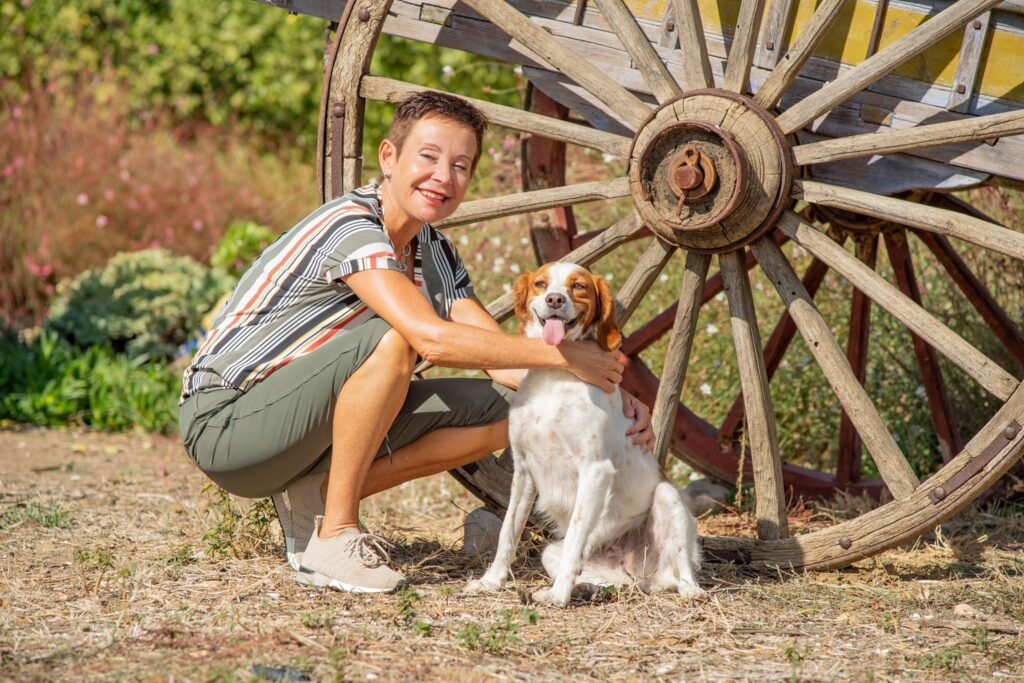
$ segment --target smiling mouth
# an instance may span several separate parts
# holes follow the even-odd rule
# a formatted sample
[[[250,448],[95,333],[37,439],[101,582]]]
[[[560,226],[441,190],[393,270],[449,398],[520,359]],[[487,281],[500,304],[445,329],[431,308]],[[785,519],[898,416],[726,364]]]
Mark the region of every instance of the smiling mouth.
[[[437,201],[446,201],[449,199],[446,195],[422,188],[418,188],[418,191],[425,197],[432,200]]]
[[[577,323],[579,318],[577,317],[570,320],[565,320],[560,317],[555,315],[544,318],[540,318],[541,325],[543,325],[552,320],[560,320],[564,325],[566,331],[572,329]]]

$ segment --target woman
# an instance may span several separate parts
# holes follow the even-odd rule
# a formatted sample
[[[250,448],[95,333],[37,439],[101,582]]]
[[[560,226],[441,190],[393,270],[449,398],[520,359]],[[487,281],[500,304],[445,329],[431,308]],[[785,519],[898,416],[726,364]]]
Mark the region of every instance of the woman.
[[[412,479],[452,469],[507,446],[508,404],[524,368],[562,368],[610,392],[621,379],[622,363],[590,342],[557,345],[505,335],[473,295],[469,277],[451,242],[429,225],[451,215],[463,199],[478,161],[486,119],[465,101],[443,93],[423,92],[411,95],[398,108],[378,154],[384,182],[366,186],[322,206],[270,246],[242,278],[184,376],[180,426],[187,452],[210,478],[233,494],[250,497],[273,496],[285,532],[288,557],[301,581],[357,592],[391,592],[405,580],[387,565],[371,536],[360,531],[358,511],[360,499]],[[492,380],[460,378],[410,381],[418,355],[440,366],[486,370]],[[652,443],[648,410],[634,399],[627,401],[635,441]]]

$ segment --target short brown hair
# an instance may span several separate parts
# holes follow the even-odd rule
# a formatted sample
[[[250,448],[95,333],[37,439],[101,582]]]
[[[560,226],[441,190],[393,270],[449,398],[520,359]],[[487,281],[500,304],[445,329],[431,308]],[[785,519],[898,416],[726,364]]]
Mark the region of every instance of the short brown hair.
[[[391,122],[387,137],[395,145],[397,152],[401,153],[402,147],[415,123],[423,118],[435,116],[463,124],[473,130],[478,148],[472,164],[474,170],[481,155],[483,135],[488,121],[482,112],[466,100],[444,92],[424,90],[416,92],[406,97],[397,108]]]

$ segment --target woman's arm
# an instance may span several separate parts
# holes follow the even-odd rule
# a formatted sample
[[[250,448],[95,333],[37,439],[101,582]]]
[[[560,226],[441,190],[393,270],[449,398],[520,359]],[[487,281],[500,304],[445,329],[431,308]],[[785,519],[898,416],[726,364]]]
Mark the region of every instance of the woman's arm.
[[[476,297],[467,297],[455,301],[451,306],[450,317],[452,321],[492,331],[502,332],[500,325],[495,321]],[[513,389],[517,389],[525,373],[525,369],[491,369],[486,371],[491,378],[498,383]]]
[[[565,342],[557,346],[550,346],[541,340],[514,337],[495,330],[442,320],[412,282],[404,274],[391,270],[376,269],[353,273],[344,280],[361,300],[402,335],[421,356],[435,365],[488,370],[526,368],[557,368],[566,370],[610,393],[621,380],[623,366],[614,353],[604,352],[593,342]]]

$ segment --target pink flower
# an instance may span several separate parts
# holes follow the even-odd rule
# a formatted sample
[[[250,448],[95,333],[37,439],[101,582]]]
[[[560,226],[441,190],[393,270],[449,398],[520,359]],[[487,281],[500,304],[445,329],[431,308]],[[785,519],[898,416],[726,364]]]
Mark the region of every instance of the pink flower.
[[[192,223],[192,229],[195,231],[201,231],[204,227],[204,221],[199,218],[195,218]]]
[[[24,166],[25,158],[21,155],[17,155],[14,160],[14,164],[15,168],[20,168]]]
[[[76,196],[75,200],[78,205],[83,206],[87,205],[89,202],[89,197],[86,193],[82,192]]]
[[[101,229],[106,227],[110,221],[106,215],[99,215],[95,220],[96,227]]]
[[[131,177],[130,172],[126,169],[122,169],[119,175],[120,179],[124,182],[130,181]]]
[[[104,198],[108,201],[112,201],[116,196],[114,191],[110,189],[106,189],[103,194]]]
[[[158,45],[154,43],[150,43],[147,48],[147,52],[151,55],[159,54],[160,50]]]
[[[4,166],[3,170],[3,174],[6,176],[11,176],[14,172],[14,168],[12,164],[8,164]]]
[[[16,105],[11,109],[12,118],[19,119],[22,115],[23,111],[21,107]]]

